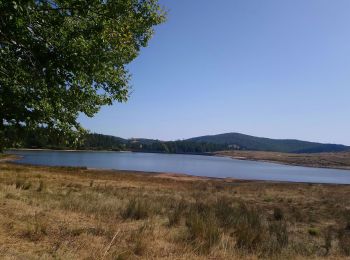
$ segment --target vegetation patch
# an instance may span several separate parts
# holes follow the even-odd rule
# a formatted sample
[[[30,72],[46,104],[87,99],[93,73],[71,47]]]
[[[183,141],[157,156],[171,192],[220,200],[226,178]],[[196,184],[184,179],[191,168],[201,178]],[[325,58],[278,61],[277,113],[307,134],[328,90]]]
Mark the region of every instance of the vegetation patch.
[[[186,226],[188,230],[188,239],[192,244],[197,252],[202,253],[209,253],[213,246],[214,246],[219,242],[221,234],[218,223],[217,219],[214,212],[206,205],[200,203],[192,206],[188,215],[186,219]]]
[[[41,257],[45,258],[49,253],[60,259],[73,258],[124,259],[147,258],[205,259],[209,258],[224,259],[250,259],[258,257],[265,259],[308,259],[322,256],[335,259],[349,256],[350,238],[350,224],[348,211],[350,187],[345,185],[317,185],[297,184],[218,180],[181,179],[181,177],[159,178],[155,176],[121,172],[64,169],[53,167],[37,167],[0,163],[0,197],[3,201],[0,205],[0,232],[6,239],[0,240],[1,245],[0,258],[15,254],[26,259]],[[333,203],[325,204],[325,197]],[[265,197],[270,197],[272,201],[266,202]]]
[[[139,198],[133,198],[128,201],[128,202],[125,208],[121,213],[121,216],[125,219],[132,219],[136,220],[145,219],[152,215],[152,206],[147,200]]]

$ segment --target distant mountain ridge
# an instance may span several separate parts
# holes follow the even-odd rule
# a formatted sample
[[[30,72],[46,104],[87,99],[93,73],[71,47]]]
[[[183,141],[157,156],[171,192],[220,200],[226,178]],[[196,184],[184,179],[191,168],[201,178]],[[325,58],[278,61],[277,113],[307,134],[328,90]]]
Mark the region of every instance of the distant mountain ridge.
[[[187,139],[186,141],[197,142],[211,143],[221,145],[227,145],[227,148],[236,147],[240,150],[268,151],[278,152],[297,153],[306,153],[329,152],[333,152],[350,151],[350,147],[348,146],[337,144],[326,144],[314,142],[304,141],[292,139],[274,139],[268,138],[258,137],[237,133],[224,133],[224,134],[201,136]]]
[[[155,152],[182,153],[202,153],[226,150],[242,150],[279,152],[292,153],[309,153],[332,152],[350,151],[350,147],[339,144],[328,144],[290,139],[274,139],[254,136],[237,133],[223,133],[225,134],[210,135],[195,137],[179,141],[164,141],[152,139],[140,138],[123,139],[123,138],[98,134],[88,134],[87,141],[85,147],[97,147],[100,149],[106,147],[119,147],[119,149],[128,149],[136,151]]]
[[[183,140],[169,141],[165,141],[142,138],[134,138],[126,139],[114,136],[92,133],[85,135],[79,143],[75,145],[67,141],[63,136],[57,135],[51,135],[47,128],[40,128],[42,129],[28,130],[20,135],[10,129],[6,133],[5,140],[16,140],[11,145],[10,141],[8,147],[17,148],[36,148],[59,149],[98,150],[132,151],[143,152],[176,153],[184,153],[203,154],[227,150],[265,151],[295,153],[310,153],[350,151],[350,147],[338,144],[327,144],[290,139],[275,139],[252,136],[238,133],[228,133],[195,137]]]

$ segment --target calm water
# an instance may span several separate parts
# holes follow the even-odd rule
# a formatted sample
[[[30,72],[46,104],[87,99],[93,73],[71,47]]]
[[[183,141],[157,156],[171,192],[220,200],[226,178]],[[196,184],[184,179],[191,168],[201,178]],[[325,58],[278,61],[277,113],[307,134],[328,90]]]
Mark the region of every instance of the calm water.
[[[239,179],[256,180],[269,180],[280,181],[303,182],[327,183],[350,184],[350,171],[345,170],[325,169],[303,167],[289,166],[271,163],[239,160],[221,157],[212,156],[190,155],[166,154],[139,153],[117,152],[77,152],[55,151],[11,151],[10,153],[18,154],[24,157],[18,163],[26,163],[39,165],[62,166],[84,166],[94,168],[143,171],[154,172],[183,173],[198,176],[217,177],[221,178],[230,177]]]

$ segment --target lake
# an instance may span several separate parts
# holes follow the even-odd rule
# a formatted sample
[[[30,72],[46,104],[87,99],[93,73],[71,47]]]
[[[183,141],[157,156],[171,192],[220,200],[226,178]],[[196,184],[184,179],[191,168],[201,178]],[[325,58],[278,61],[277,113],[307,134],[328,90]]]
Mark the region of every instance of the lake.
[[[350,171],[345,170],[314,168],[294,166],[263,162],[232,159],[224,157],[196,155],[170,154],[146,153],[116,152],[69,151],[39,151],[17,150],[8,152],[22,156],[24,157],[16,162],[28,164],[56,166],[84,166],[90,168],[125,170],[137,171],[156,172],[177,173],[208,177],[227,178],[227,177],[248,180],[260,180],[277,181],[300,182],[350,184]]]

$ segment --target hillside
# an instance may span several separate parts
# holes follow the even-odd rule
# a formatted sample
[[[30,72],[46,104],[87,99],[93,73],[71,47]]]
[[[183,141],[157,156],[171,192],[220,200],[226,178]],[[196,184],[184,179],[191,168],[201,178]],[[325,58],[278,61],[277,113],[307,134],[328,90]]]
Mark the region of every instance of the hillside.
[[[78,149],[85,150],[89,149],[96,150],[113,150],[117,151],[122,150],[146,152],[183,153],[193,153],[198,154],[229,150],[258,151],[265,151],[295,153],[310,153],[350,151],[350,147],[336,144],[325,144],[296,140],[287,139],[283,140],[264,138],[246,135],[238,133],[230,133],[197,137],[191,138],[186,140],[168,141],[140,138],[123,139],[115,136],[92,133],[85,135],[80,144],[76,146],[72,146],[72,142],[65,140],[62,136],[53,134],[44,128],[34,130],[28,130],[24,131],[20,134],[10,129],[6,130],[6,139],[8,143],[8,147],[19,148],[37,148],[60,149]]]
[[[83,145],[84,147],[88,147],[98,149],[114,149],[118,150],[123,148],[123,147],[127,142],[128,141],[122,138],[108,135],[99,134],[93,133],[95,134],[89,134],[85,137]]]
[[[350,151],[350,147],[336,144],[327,144],[289,139],[274,139],[257,137],[238,133],[224,133],[226,134],[211,135],[191,138],[186,140],[176,141],[164,141],[158,140],[137,138],[129,139],[124,139],[117,137],[101,135],[102,134],[92,134],[88,135],[84,144],[84,148],[111,148],[119,147],[119,149],[127,149],[136,151],[153,152],[184,153],[199,153],[212,152],[226,150],[270,151],[275,152],[300,153],[340,152],[346,151]]]
[[[333,144],[324,144],[320,143],[303,141],[290,139],[274,139],[258,137],[237,133],[224,133],[226,134],[211,135],[191,138],[186,140],[187,141],[202,143],[211,143],[219,145],[225,145],[227,149],[231,149],[235,148],[238,150],[268,151],[280,152],[297,153],[306,153],[329,152],[335,152],[346,151],[350,150],[350,147],[348,146]]]

